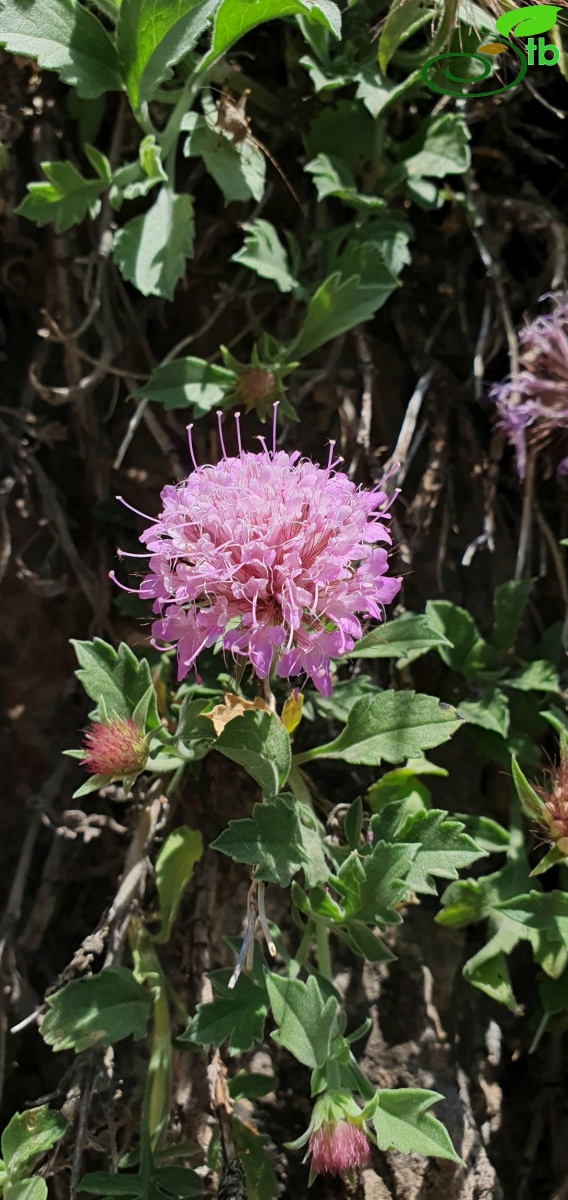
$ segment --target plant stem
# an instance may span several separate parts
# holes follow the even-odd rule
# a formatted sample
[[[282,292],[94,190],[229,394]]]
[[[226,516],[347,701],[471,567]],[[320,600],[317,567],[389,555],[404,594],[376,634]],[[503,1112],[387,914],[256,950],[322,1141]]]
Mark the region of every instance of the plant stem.
[[[298,949],[294,957],[297,963],[304,965],[306,959],[312,942],[314,931],[314,924],[313,920],[309,919],[306,924]]]
[[[332,979],[332,971],[329,941],[329,932],[327,926],[319,920],[316,925],[316,939],[319,973],[330,982]]]

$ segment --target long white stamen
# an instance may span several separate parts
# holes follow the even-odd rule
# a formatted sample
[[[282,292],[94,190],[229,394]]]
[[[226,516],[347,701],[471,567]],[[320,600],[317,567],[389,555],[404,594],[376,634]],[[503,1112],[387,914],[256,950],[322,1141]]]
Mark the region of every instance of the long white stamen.
[[[219,438],[222,450],[224,460],[227,460],[227,455],[223,437],[222,424],[222,417],[223,415],[221,410],[217,411],[218,426]]]
[[[198,465],[196,461],[193,445],[192,433],[193,427],[193,423],[190,423],[187,427],[188,440],[190,453],[194,467],[198,471]]]

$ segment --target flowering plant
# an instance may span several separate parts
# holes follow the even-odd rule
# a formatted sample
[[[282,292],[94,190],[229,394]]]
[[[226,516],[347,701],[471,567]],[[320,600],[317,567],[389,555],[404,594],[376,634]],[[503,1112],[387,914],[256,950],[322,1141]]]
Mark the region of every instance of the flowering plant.
[[[568,474],[568,295],[559,294],[554,297],[549,315],[539,315],[519,333],[520,360],[521,370],[518,375],[492,387],[490,394],[496,405],[501,425],[515,450],[518,474],[523,478],[525,474],[528,448],[539,454],[544,454],[553,464],[559,476]]]

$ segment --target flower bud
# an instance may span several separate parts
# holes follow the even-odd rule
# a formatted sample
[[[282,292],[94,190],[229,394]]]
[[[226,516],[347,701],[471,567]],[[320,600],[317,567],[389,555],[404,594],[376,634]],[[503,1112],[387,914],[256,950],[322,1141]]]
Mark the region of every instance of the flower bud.
[[[84,734],[84,752],[82,760],[89,773],[106,776],[110,779],[119,779],[136,777],[145,767],[148,756],[148,748],[146,740],[133,719],[116,716],[103,722],[91,724]]]
[[[238,403],[244,407],[246,412],[256,409],[263,417],[277,395],[278,389],[277,378],[273,372],[267,369],[252,367],[242,369],[234,389],[234,396]]]

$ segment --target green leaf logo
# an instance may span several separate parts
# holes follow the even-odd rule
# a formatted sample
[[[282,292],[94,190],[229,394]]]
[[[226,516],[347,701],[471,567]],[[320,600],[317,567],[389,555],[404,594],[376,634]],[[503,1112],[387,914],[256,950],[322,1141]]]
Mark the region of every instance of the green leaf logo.
[[[528,37],[546,33],[552,29],[556,23],[557,15],[560,10],[559,6],[548,4],[526,6],[521,9],[515,9],[500,16],[496,22],[497,31],[502,35],[506,36],[511,33],[520,37]]]

